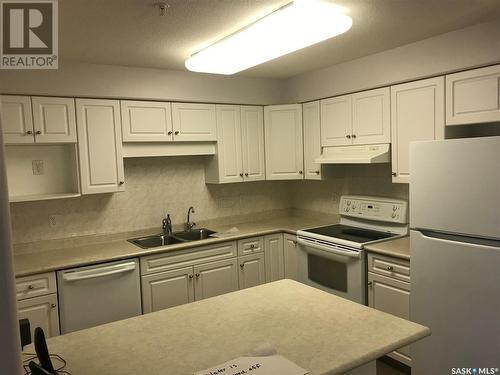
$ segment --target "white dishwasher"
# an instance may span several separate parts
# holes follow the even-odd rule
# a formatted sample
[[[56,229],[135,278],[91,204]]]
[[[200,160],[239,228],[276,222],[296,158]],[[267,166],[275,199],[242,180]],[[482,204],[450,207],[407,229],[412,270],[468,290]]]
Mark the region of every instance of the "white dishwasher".
[[[95,326],[139,315],[142,314],[139,263],[137,259],[127,260],[71,269],[57,272],[61,331],[62,334]]]

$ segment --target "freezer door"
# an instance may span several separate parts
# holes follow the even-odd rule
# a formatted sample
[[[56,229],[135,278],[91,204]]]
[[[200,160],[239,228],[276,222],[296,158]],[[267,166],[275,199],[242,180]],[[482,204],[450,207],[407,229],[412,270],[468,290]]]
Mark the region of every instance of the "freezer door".
[[[125,261],[115,262],[61,271],[57,273],[59,297],[61,332],[63,334],[82,329],[88,328],[102,324],[135,316],[140,315],[142,311],[140,288],[139,265],[137,258]]]
[[[496,368],[500,367],[500,294],[499,290],[500,280],[500,241],[490,241],[489,245],[459,242],[450,235],[447,239],[432,237],[417,231],[410,232],[411,242],[411,273],[410,320],[431,328],[431,336],[417,342],[411,345],[412,373],[416,375],[441,374],[450,374],[452,368],[470,367],[475,368],[491,367]]]
[[[500,137],[475,138],[447,140],[443,141],[415,142],[410,145],[410,227],[417,229],[430,229],[436,231],[471,235],[475,237],[500,238]]]

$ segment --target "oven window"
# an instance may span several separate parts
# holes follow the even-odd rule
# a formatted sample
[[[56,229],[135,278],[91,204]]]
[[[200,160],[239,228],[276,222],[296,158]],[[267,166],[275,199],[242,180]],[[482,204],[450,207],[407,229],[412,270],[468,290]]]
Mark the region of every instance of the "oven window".
[[[325,287],[343,292],[347,292],[347,264],[338,262],[337,261],[317,256],[312,254],[308,254],[308,278],[313,281]]]

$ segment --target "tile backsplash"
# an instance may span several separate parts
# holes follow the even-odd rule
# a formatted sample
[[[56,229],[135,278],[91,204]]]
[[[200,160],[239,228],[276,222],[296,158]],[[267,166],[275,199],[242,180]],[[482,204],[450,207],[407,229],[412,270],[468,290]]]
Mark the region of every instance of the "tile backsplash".
[[[269,181],[216,185],[205,184],[205,163],[208,157],[167,157],[153,158],[125,159],[126,192],[121,193],[88,195],[77,198],[31,202],[11,203],[13,243],[21,243],[78,236],[134,231],[155,227],[160,228],[162,218],[169,212],[174,224],[183,224],[189,206],[195,206],[194,222],[289,209],[309,210],[333,214],[338,213],[338,201],[342,194],[361,194],[408,198],[408,186],[404,184],[391,184],[390,164],[359,166],[326,166],[329,177],[327,181]]]

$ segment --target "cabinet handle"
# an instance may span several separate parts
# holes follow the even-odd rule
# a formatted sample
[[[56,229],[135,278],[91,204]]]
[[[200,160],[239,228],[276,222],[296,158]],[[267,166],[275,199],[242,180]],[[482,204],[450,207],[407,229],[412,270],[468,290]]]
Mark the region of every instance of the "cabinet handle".
[[[370,287],[374,284],[372,283],[374,282],[370,281],[366,284]]]
[[[346,138],[349,139],[351,138],[351,135],[347,134],[349,135],[346,135]]]
[[[394,270],[393,269],[393,266],[387,266],[387,270],[390,271]]]
[[[239,177],[243,177],[243,173],[238,174],[241,176]]]
[[[240,263],[240,268],[243,269],[244,269],[245,264],[243,262],[241,265]]]
[[[298,242],[295,240],[292,241],[294,246],[297,246]]]
[[[391,173],[393,177],[396,177],[397,175],[397,173],[395,172],[393,172]]]
[[[49,306],[53,309],[57,307],[58,306],[54,303],[53,303]]]
[[[302,169],[301,171],[300,169],[299,174],[302,175],[303,173]]]
[[[171,131],[168,131],[167,134],[170,135],[174,132]]]
[[[317,174],[315,175],[319,175],[320,173],[320,171],[318,170],[314,172]]]
[[[124,181],[119,181],[119,185],[124,185]]]
[[[250,175],[247,173],[245,173],[245,176],[248,177]]]
[[[34,288],[34,286],[32,285],[28,285],[27,289],[28,287],[28,290],[33,290]]]
[[[352,138],[355,139],[356,137],[356,135],[354,134],[352,134]]]
[[[252,243],[250,246],[251,249],[254,249],[255,247],[254,243],[253,245]]]
[[[200,273],[196,273],[195,275],[197,279],[198,278],[200,277]]]
[[[189,277],[189,279],[193,279],[194,275],[192,274],[190,274]]]
[[[175,131],[174,134],[174,135],[178,135],[179,133],[179,131]]]
[[[41,135],[43,133],[39,130],[38,130],[34,133],[37,135]]]
[[[30,130],[29,130],[27,131],[26,132],[27,135],[31,135],[34,133]]]

